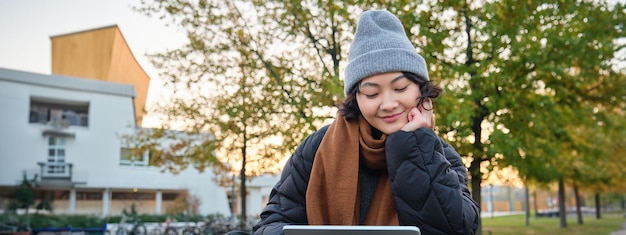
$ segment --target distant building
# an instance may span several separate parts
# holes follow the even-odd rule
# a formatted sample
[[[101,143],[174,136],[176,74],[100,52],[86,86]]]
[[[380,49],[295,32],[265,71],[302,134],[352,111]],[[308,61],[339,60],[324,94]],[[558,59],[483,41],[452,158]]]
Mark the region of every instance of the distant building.
[[[47,195],[53,197],[54,213],[65,214],[92,214],[104,216],[117,215],[134,205],[139,213],[163,214],[179,200],[188,195],[198,199],[197,213],[231,215],[227,194],[229,189],[218,186],[213,180],[213,174],[210,169],[201,173],[191,167],[175,175],[149,165],[148,155],[129,158],[129,146],[125,146],[122,136],[136,133],[140,128],[147,91],[149,78],[138,64],[116,25],[99,29],[52,37],[52,75],[47,75],[0,68],[0,144],[0,211],[6,209],[11,190],[20,183],[24,175],[33,182],[39,195]]]
[[[544,211],[549,211],[558,210],[558,191],[549,187],[535,187],[531,190],[525,191],[528,189],[513,186],[503,185],[483,185],[481,188],[481,194],[482,198],[481,203],[481,210],[483,214],[495,212],[506,212],[525,211],[527,208],[526,204],[528,203],[528,209],[536,213]],[[572,190],[567,189],[566,194],[566,199],[565,204],[567,208],[575,207],[575,196]],[[583,200],[584,202],[584,193],[583,196]]]
[[[266,174],[254,178],[247,183],[247,197],[246,201],[247,209],[247,213],[248,217],[253,218],[259,219],[260,213],[265,206],[269,200],[269,196],[273,187],[278,181],[280,178],[279,174],[276,175]],[[237,212],[238,210],[236,206]]]
[[[146,101],[150,78],[136,60],[118,27],[116,25],[78,32],[54,36],[51,37],[51,42],[52,58],[51,62],[52,74],[65,75],[74,77],[94,79],[104,81],[134,85],[135,95],[133,99],[135,117],[137,126],[141,126],[144,115],[144,108]]]
[[[54,212],[64,214],[98,214],[103,216],[120,214],[124,209],[129,210],[133,203],[140,213],[162,214],[182,196],[193,195],[199,199],[198,213],[230,215],[226,190],[212,181],[213,174],[209,171],[202,174],[191,168],[178,174],[162,173],[159,168],[148,165],[148,156],[141,156],[133,160],[129,157],[129,147],[124,145],[123,136],[137,132],[133,103],[134,92],[133,86],[129,85],[56,75],[44,75],[0,68],[0,109],[2,113],[0,121],[0,203],[0,209],[5,209],[10,190],[21,182],[24,172],[28,179],[32,179],[38,193],[52,196],[54,200]]]
[[[524,211],[526,207],[525,206],[526,199],[525,194],[525,189],[511,186],[501,185],[483,185],[481,188],[481,194],[482,198],[481,203],[481,207],[482,213],[499,212],[505,212]]]

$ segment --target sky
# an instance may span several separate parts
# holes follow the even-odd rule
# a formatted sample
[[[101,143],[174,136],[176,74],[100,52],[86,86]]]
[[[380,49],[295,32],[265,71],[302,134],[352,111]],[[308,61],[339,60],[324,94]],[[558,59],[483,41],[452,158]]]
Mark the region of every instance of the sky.
[[[45,74],[51,74],[51,46],[50,37],[59,35],[115,25],[119,27],[136,59],[151,79],[146,105],[149,107],[159,95],[158,87],[162,87],[156,70],[145,54],[165,51],[169,48],[177,48],[187,41],[184,32],[172,27],[167,27],[165,21],[155,18],[151,18],[131,9],[131,6],[139,5],[140,0],[0,0],[0,68],[10,69]]]
[[[170,48],[178,48],[187,41],[184,32],[172,27],[167,27],[165,21],[149,17],[132,10],[131,6],[140,5],[140,0],[0,0],[0,68],[12,69],[45,74],[51,74],[51,48],[50,37],[70,33],[114,25],[119,27],[136,59],[151,79],[147,99],[146,108],[150,110],[151,105],[155,103],[157,98],[161,96],[159,88],[162,84],[157,72],[145,54],[165,51]],[[148,114],[144,119],[143,126],[155,126],[156,119]],[[609,0],[609,2],[626,2],[626,0]]]

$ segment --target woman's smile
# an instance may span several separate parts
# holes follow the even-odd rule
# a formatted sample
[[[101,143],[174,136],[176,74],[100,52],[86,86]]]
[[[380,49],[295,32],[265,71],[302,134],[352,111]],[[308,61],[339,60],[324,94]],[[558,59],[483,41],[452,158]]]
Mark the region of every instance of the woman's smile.
[[[381,118],[384,122],[388,123],[392,123],[397,121],[402,117],[406,116],[403,111],[400,113],[384,116],[381,117]]]

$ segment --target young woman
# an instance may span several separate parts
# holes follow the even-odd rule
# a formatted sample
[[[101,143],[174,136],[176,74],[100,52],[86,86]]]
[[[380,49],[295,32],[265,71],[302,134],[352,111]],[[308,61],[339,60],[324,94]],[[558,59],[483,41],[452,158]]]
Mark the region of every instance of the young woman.
[[[285,166],[279,182],[274,186],[268,203],[261,214],[261,220],[253,229],[254,234],[282,234],[282,227],[287,224],[333,225],[417,225],[423,234],[473,234],[479,226],[479,207],[471,198],[467,185],[467,172],[458,153],[434,132],[433,101],[443,90],[429,81],[426,64],[407,38],[402,25],[398,18],[387,11],[378,10],[364,12],[359,19],[355,36],[349,52],[349,62],[346,68],[344,81],[346,98],[334,122],[309,136],[296,150]]]

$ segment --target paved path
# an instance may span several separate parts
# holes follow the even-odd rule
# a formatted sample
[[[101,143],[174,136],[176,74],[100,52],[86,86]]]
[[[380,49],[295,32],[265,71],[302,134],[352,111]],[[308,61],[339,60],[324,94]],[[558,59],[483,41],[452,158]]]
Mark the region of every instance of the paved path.
[[[506,211],[504,212],[481,212],[481,217],[483,218],[494,217],[510,215],[522,214],[526,214],[525,213],[524,211],[516,211],[508,212],[510,211]]]
[[[609,235],[626,235],[626,223],[622,224],[622,229],[618,231],[613,232]]]

